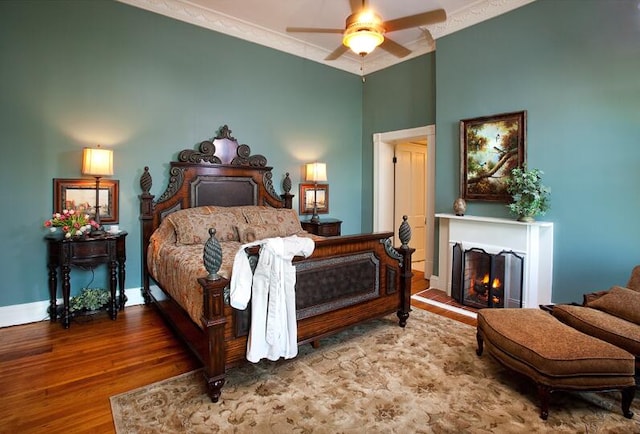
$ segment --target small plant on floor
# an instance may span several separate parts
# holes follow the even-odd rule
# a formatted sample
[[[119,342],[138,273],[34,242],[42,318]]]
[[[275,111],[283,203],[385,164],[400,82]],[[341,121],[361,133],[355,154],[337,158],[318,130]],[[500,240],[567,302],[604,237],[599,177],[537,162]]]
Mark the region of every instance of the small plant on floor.
[[[101,288],[83,288],[79,295],[75,296],[70,299],[70,312],[93,311],[98,310],[110,302],[110,295],[109,291]]]

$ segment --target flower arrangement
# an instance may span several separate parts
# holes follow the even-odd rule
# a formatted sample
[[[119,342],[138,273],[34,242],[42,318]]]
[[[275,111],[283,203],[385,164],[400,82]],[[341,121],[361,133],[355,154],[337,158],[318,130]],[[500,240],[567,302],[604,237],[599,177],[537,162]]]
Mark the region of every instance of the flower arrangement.
[[[66,238],[87,233],[93,228],[98,228],[98,224],[87,214],[79,213],[72,209],[70,210],[65,209],[60,213],[54,213],[51,218],[44,222],[44,226],[51,229],[53,231],[55,227],[61,227],[65,237]]]
[[[550,207],[550,202],[549,195],[551,190],[542,184],[541,176],[545,173],[538,169],[527,169],[525,165],[523,168],[515,167],[511,172],[511,176],[507,181],[507,190],[512,196],[513,202],[507,205],[513,215],[518,216],[518,220],[528,222],[533,221],[536,215],[544,215]]]

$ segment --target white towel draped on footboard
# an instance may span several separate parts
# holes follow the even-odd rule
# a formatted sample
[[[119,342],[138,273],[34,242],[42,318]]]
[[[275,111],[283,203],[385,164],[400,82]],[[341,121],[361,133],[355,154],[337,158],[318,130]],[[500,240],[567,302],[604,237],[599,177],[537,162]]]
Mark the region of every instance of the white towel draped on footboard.
[[[315,245],[310,238],[294,236],[281,238],[269,238],[242,245],[235,256],[230,286],[230,302],[234,308],[245,310],[251,299],[251,324],[247,346],[247,360],[255,363],[264,358],[275,361],[282,357],[287,359],[295,357],[298,352],[295,294],[296,272],[292,262],[294,256],[306,256],[312,255]],[[255,271],[252,275],[248,258],[244,248],[261,245],[258,263]]]

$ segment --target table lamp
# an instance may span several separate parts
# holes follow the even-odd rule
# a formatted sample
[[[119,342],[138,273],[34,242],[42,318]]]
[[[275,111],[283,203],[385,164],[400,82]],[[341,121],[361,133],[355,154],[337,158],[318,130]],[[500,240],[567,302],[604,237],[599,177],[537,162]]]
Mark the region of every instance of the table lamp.
[[[313,213],[310,221],[315,223],[319,222],[319,217],[317,211],[317,182],[327,182],[326,163],[319,163],[315,162],[306,164],[306,181],[314,183],[314,200]]]
[[[97,224],[97,228],[92,233],[92,235],[99,236],[104,234],[100,220],[100,214],[99,191],[101,177],[113,175],[113,150],[102,149],[99,146],[95,148],[83,148],[83,155],[82,174],[95,177],[95,217],[94,219]]]

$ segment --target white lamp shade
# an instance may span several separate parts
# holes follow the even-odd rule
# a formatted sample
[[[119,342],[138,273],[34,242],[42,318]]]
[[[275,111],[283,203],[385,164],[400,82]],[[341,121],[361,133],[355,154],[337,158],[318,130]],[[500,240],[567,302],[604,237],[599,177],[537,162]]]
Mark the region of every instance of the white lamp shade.
[[[343,44],[350,48],[355,53],[361,56],[364,56],[370,53],[385,40],[384,39],[383,35],[378,32],[369,30],[358,30],[351,33],[347,32],[343,39]]]
[[[326,163],[307,163],[306,166],[306,175],[305,177],[307,181],[314,182],[320,182],[327,181],[326,167]]]
[[[109,176],[113,175],[113,152],[114,151],[100,148],[84,148],[83,151],[82,175],[99,176]]]

